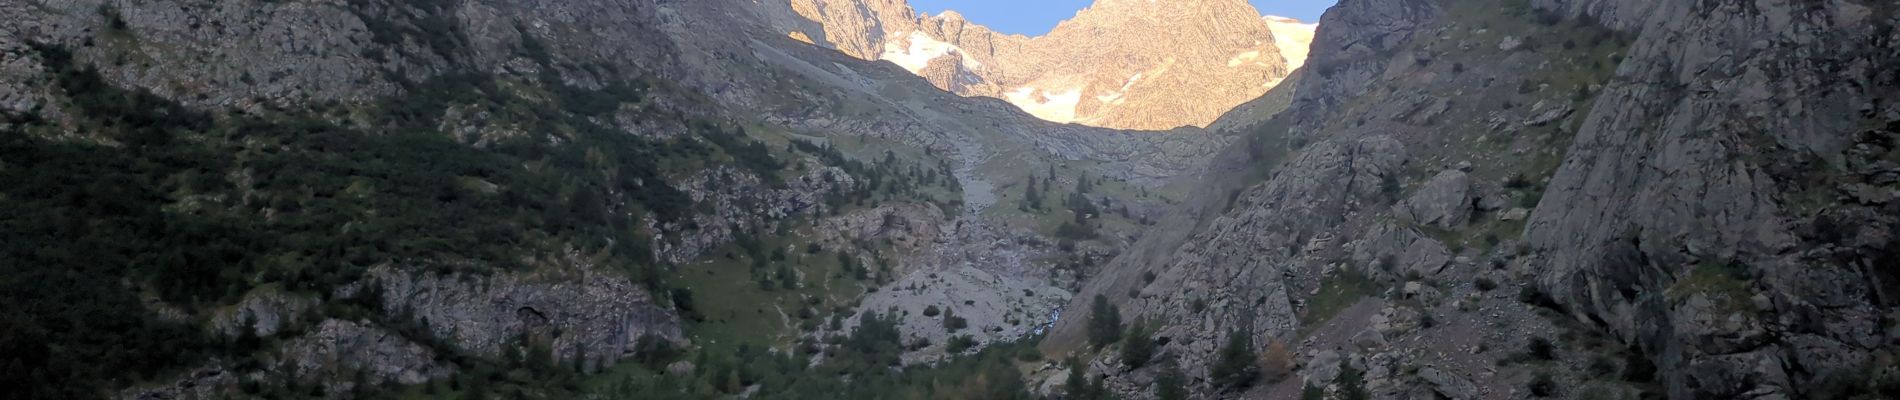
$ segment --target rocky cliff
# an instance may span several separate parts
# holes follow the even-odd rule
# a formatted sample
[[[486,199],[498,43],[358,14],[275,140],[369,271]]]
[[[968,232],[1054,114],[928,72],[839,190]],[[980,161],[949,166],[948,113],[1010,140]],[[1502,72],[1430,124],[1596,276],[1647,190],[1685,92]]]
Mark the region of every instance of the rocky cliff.
[[[1103,293],[1131,317],[1159,321],[1160,357],[1176,357],[1189,375],[1212,372],[1230,332],[1249,339],[1256,350],[1278,343],[1291,349],[1291,376],[1270,373],[1257,385],[1230,386],[1214,380],[1193,382],[1204,394],[1292,398],[1305,388],[1325,396],[1488,398],[1652,395],[1673,398],[1838,398],[1889,394],[1895,366],[1883,356],[1895,343],[1889,265],[1893,257],[1891,151],[1894,87],[1894,6],[1864,2],[1754,3],[1603,1],[1359,1],[1344,1],[1326,14],[1288,111],[1257,121],[1227,116],[1257,135],[1234,146],[1210,170],[1252,173],[1245,177],[1206,180],[1190,202],[1078,293],[1077,300]],[[1074,301],[1045,348],[1059,353],[1083,349],[1087,302]],[[1113,360],[1096,364],[1116,391],[1147,393],[1157,374],[1151,369],[1121,370]]]
[[[1303,63],[1315,26],[1284,18],[1262,16],[1246,2],[1237,0],[1144,2],[1140,1],[1100,1],[1041,36],[1004,35],[974,23],[951,11],[940,15],[918,15],[904,1],[794,0],[785,5],[769,2],[758,5],[763,8],[781,7],[775,28],[863,59],[889,61],[925,78],[938,87],[962,95],[1001,98],[1044,120],[1125,129],[1163,130],[1183,126],[1205,127],[1230,109],[1267,92]]]
[[[1876,354],[1895,345],[1893,299],[1896,226],[1893,145],[1900,114],[1894,25],[1900,21],[1893,4],[1862,2],[1737,5],[1553,0],[1539,6],[1639,35],[1617,75],[1585,114],[1575,142],[1523,234],[1539,257],[1524,266],[1572,317],[1645,350],[1656,361],[1671,397],[1833,397],[1894,367]]]

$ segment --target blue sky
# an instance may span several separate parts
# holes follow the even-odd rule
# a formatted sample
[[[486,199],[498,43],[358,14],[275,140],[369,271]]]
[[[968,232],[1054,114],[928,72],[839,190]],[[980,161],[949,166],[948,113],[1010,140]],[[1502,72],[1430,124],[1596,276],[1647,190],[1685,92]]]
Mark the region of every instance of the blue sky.
[[[1075,12],[1090,5],[1095,0],[910,0],[910,4],[920,12],[936,14],[946,10],[954,10],[962,14],[972,21],[1002,32],[1035,36],[1046,33],[1060,21],[1073,16]],[[1336,3],[1336,0],[1250,0],[1263,14],[1287,16],[1309,22],[1316,22],[1325,9]]]

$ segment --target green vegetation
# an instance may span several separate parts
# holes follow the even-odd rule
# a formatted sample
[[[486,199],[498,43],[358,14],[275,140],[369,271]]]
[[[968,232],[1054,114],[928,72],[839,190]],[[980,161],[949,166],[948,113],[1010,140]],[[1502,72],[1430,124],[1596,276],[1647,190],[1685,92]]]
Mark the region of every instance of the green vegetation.
[[[1099,348],[1120,341],[1122,333],[1121,318],[1118,308],[1108,302],[1105,296],[1097,294],[1092,302],[1087,327],[1088,337],[1091,344]]]
[[[1550,397],[1558,395],[1557,385],[1549,373],[1539,372],[1532,379],[1528,384],[1528,392],[1534,397]]]
[[[0,204],[10,212],[0,215],[0,259],[15,269],[0,279],[0,297],[11,306],[0,312],[0,364],[13,365],[0,379],[24,398],[92,398],[131,384],[168,377],[214,359],[246,366],[257,352],[324,318],[367,319],[436,349],[479,381],[540,391],[543,385],[538,365],[460,355],[403,317],[386,315],[372,296],[334,296],[337,287],[365,281],[372,266],[386,265],[432,273],[477,275],[528,270],[553,253],[578,252],[598,266],[623,272],[698,323],[718,327],[756,320],[769,336],[792,324],[779,318],[736,318],[772,301],[745,303],[748,294],[769,293],[809,329],[820,325],[827,310],[836,321],[842,301],[860,293],[859,280],[887,276],[882,261],[862,265],[846,256],[817,255],[791,260],[773,239],[740,239],[741,256],[677,273],[655,260],[647,220],[690,227],[698,205],[667,182],[711,166],[728,163],[776,183],[792,165],[740,128],[650,110],[648,96],[673,94],[663,85],[638,78],[592,90],[569,87],[556,80],[453,74],[404,84],[403,95],[361,104],[325,104],[302,110],[196,111],[141,90],[116,88],[58,47],[35,46],[65,97],[81,138],[52,140],[33,132],[57,130],[33,118],[17,118],[0,137]],[[323,304],[277,337],[208,338],[201,326],[211,313],[262,287],[317,299]],[[956,189],[945,168],[894,162],[858,163],[823,147],[812,150],[819,162],[862,174],[857,198],[937,198]],[[599,125],[591,116],[630,112],[640,118],[675,119],[691,131],[677,140],[648,139]],[[486,137],[441,132],[449,109],[476,110],[519,133]],[[787,343],[751,337],[697,352],[730,358]],[[259,393],[306,389],[278,383],[246,381],[246,388]],[[180,318],[158,319],[151,307],[173,309]],[[733,281],[745,290],[719,286]]]
[[[1321,283],[1320,291],[1308,301],[1308,306],[1301,319],[1302,335],[1329,320],[1339,312],[1351,306],[1364,298],[1375,295],[1383,289],[1377,281],[1352,268],[1341,268],[1336,274],[1326,277]]]
[[[946,352],[950,354],[959,354],[977,345],[977,341],[969,335],[958,335],[952,337],[946,344]]]
[[[783,249],[795,249],[805,245],[804,239],[788,235],[759,238],[755,235],[743,234],[732,245],[714,249],[706,261],[685,266],[669,277],[668,283],[693,293],[712,293],[694,299],[689,328],[695,342],[705,346],[729,348],[742,344],[764,348],[790,348],[799,332],[836,331],[824,322],[849,316],[853,299],[859,298],[882,272],[872,271],[847,254],[823,251],[786,253]]]
[[[1496,363],[1500,366],[1515,364],[1534,363],[1544,363],[1557,360],[1558,356],[1556,344],[1548,339],[1540,337],[1534,337],[1525,343],[1525,350],[1500,359]]]
[[[1347,365],[1342,360],[1341,372],[1335,379],[1335,383],[1338,387],[1335,397],[1340,400],[1366,400],[1372,398],[1365,388],[1364,372]]]
[[[1103,380],[1099,377],[1090,379],[1089,364],[1081,359],[1071,358],[1067,362],[1071,369],[1070,373],[1065,381],[1063,400],[1103,400],[1111,398],[1111,393],[1105,388]]]
[[[1155,382],[1155,389],[1156,397],[1160,400],[1185,400],[1189,396],[1186,388],[1187,378],[1176,363],[1170,359],[1166,361]]]
[[[1129,326],[1128,331],[1123,337],[1121,352],[1121,364],[1130,369],[1137,369],[1147,365],[1150,359],[1154,357],[1157,345],[1153,338],[1154,328],[1146,321],[1139,321]]]
[[[1261,376],[1251,337],[1240,331],[1233,331],[1228,334],[1227,343],[1219,350],[1217,359],[1210,367],[1209,378],[1214,386],[1223,390],[1236,391],[1243,391],[1257,382]]]
[[[845,192],[828,194],[825,199],[827,206],[837,212],[853,207],[862,207],[894,201],[937,202],[948,214],[961,206],[960,187],[947,160],[940,160],[935,166],[904,162],[893,152],[886,151],[882,157],[868,163],[850,157],[837,147],[800,140],[790,140],[787,150],[806,153],[816,157],[821,164],[838,168],[857,180],[858,185]],[[824,179],[835,179],[829,175]]]
[[[840,399],[926,399],[947,398],[1032,399],[1013,358],[1024,351],[1033,351],[1034,340],[996,344],[974,354],[930,366],[895,368],[902,347],[895,319],[868,312],[861,316],[862,328],[848,336],[832,337],[821,352],[770,352],[761,347],[742,345],[728,348],[708,347],[656,356],[649,362],[628,363],[592,374],[570,369],[541,377],[547,381],[524,385],[493,385],[473,389],[438,390],[431,394],[420,388],[408,388],[402,395],[414,398],[529,398],[680,399],[724,398],[751,392],[752,398],[773,399],[835,398]],[[663,366],[685,360],[693,367],[683,374],[666,373]],[[821,355],[825,362],[813,366],[810,359]]]
[[[1679,279],[1664,291],[1670,300],[1680,302],[1694,295],[1704,295],[1717,305],[1718,311],[1731,314],[1752,315],[1758,311],[1751,299],[1753,293],[1748,282],[1750,281],[1746,266],[1742,264],[1708,260],[1697,264],[1686,276]]]

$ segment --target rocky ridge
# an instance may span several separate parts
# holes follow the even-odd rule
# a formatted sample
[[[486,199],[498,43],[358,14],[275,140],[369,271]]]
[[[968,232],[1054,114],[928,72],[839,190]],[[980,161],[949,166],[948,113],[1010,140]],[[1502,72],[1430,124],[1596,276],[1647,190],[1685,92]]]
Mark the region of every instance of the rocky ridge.
[[[1234,0],[1171,1],[1162,3],[1119,0],[1101,0],[1045,35],[1033,37],[997,33],[954,12],[921,16],[902,1],[826,0],[792,0],[783,5],[771,1],[758,6],[776,16],[774,28],[862,59],[889,61],[925,78],[938,87],[962,95],[1003,99],[1036,116],[1049,121],[1126,129],[1163,130],[1184,126],[1205,127],[1233,107],[1258,97],[1281,82],[1302,63],[1315,26],[1279,17],[1263,17],[1246,2]]]

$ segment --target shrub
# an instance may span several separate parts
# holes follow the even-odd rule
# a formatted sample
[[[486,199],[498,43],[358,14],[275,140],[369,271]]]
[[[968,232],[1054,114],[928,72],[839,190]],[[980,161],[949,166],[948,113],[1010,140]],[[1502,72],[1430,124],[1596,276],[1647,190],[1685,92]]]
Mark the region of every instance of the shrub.
[[[1556,301],[1534,284],[1521,287],[1517,297],[1518,301],[1534,306],[1544,308],[1561,311],[1561,307],[1556,302]]]
[[[941,314],[941,310],[935,305],[931,305],[926,307],[923,311],[923,315],[927,317],[935,317]]]
[[[951,354],[959,354],[977,345],[977,341],[968,335],[960,335],[951,337],[946,346],[946,351]]]
[[[1532,396],[1537,397],[1551,397],[1557,394],[1557,385],[1551,376],[1546,373],[1539,373],[1529,382],[1528,389]]]
[[[1547,339],[1539,337],[1533,338],[1526,344],[1526,353],[1534,359],[1548,361],[1556,359],[1555,346]]]
[[[1474,285],[1478,290],[1487,292],[1496,289],[1497,283],[1489,278],[1483,277],[1475,279]]]
[[[966,328],[968,325],[967,320],[961,317],[954,316],[953,310],[946,307],[943,311],[943,325],[948,331],[953,332]]]
[[[1342,361],[1341,372],[1335,381],[1338,386],[1338,398],[1342,400],[1365,400],[1371,397],[1364,387],[1365,382],[1363,372],[1347,365]]]
[[[1269,344],[1262,356],[1262,372],[1269,383],[1278,383],[1292,374],[1292,354],[1285,344],[1278,340],[1273,340]]]

